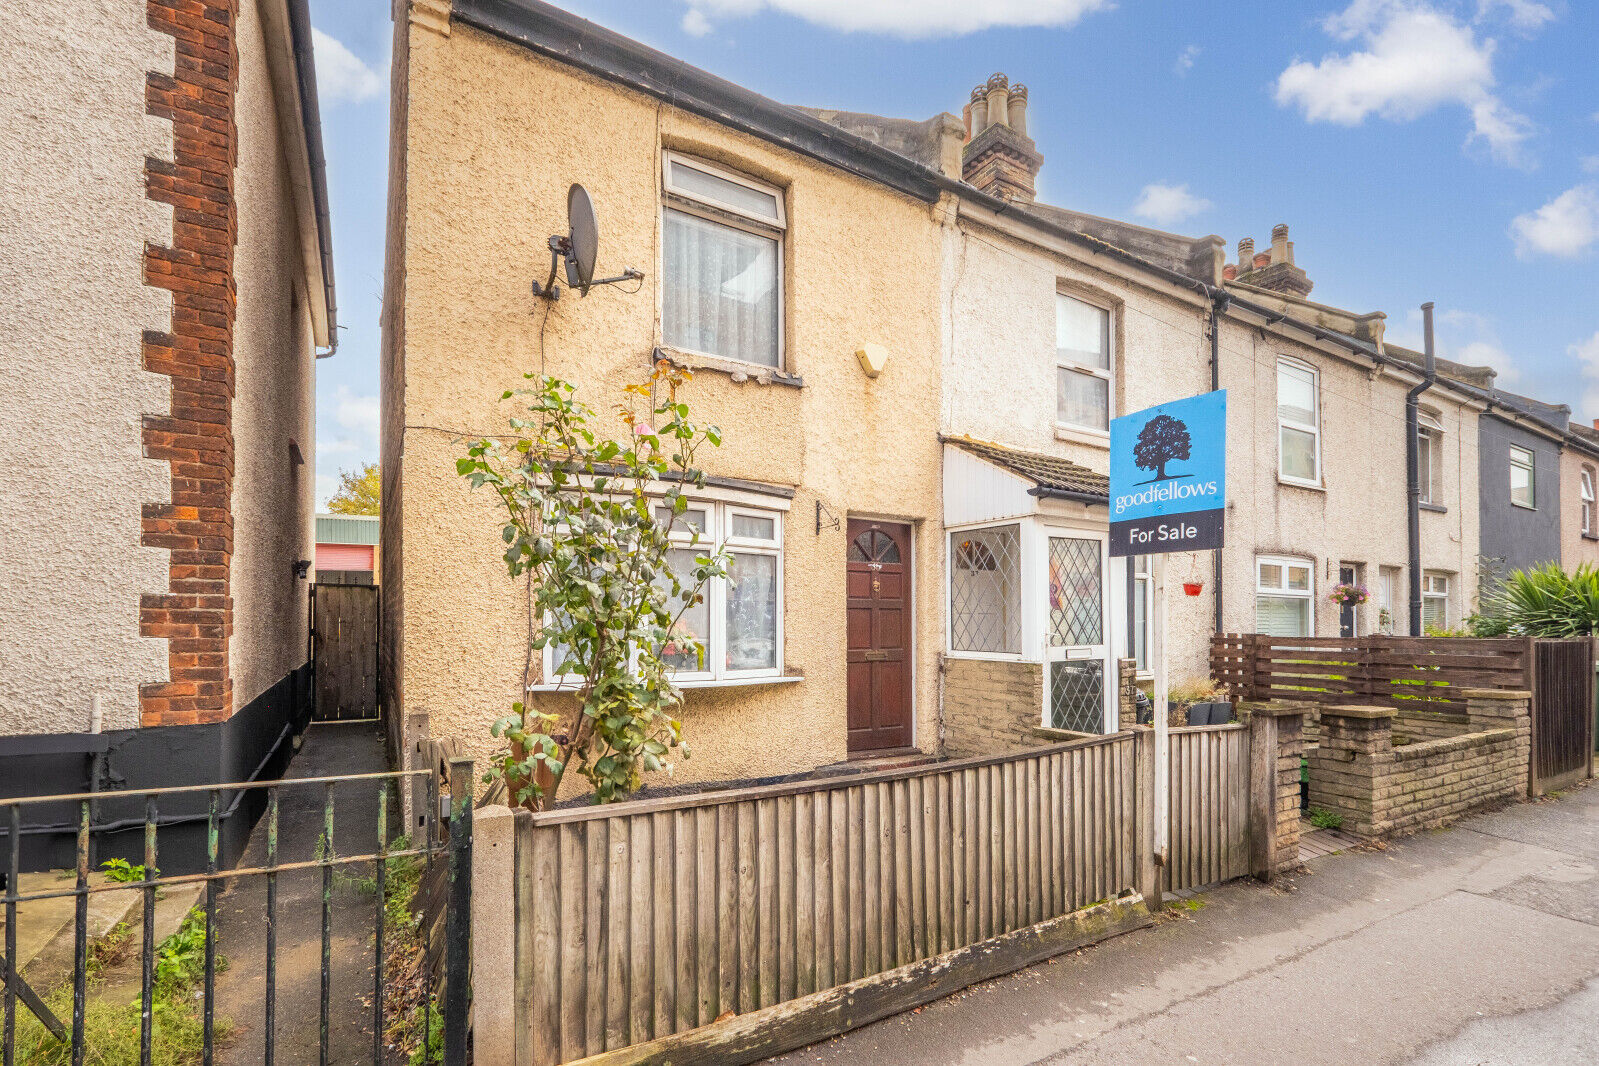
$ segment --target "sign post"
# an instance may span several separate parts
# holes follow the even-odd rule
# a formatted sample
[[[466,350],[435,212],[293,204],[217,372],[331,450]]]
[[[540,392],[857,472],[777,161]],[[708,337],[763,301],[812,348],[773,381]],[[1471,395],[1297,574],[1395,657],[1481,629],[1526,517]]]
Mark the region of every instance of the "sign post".
[[[1151,556],[1154,591],[1154,630],[1151,651],[1154,679],[1155,797],[1155,849],[1157,866],[1165,867],[1169,845],[1169,766],[1167,632],[1167,554],[1217,549],[1222,547],[1225,511],[1225,456],[1226,392],[1222,390],[1158,406],[1112,420],[1110,430],[1110,553],[1112,557]]]

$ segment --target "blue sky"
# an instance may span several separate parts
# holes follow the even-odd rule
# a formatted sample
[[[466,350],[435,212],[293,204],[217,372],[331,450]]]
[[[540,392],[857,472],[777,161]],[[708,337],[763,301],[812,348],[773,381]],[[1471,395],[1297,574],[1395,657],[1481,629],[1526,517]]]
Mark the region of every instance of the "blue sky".
[[[561,6],[780,101],[915,118],[960,109],[973,87],[998,70],[1030,88],[1029,127],[1045,159],[1038,195],[1054,204],[1198,235],[1253,236],[1262,248],[1275,222],[1289,222],[1299,264],[1316,284],[1311,298],[1358,311],[1386,310],[1391,340],[1420,347],[1420,302],[1437,302],[1440,355],[1499,367],[1501,386],[1574,407],[1578,420],[1599,417],[1599,4],[1571,0],[1233,0],[1225,5],[1128,0],[569,0]],[[341,337],[337,356],[318,365],[318,491],[323,501],[341,470],[377,458],[378,326],[383,258],[390,20],[376,0],[312,0],[331,195]]]

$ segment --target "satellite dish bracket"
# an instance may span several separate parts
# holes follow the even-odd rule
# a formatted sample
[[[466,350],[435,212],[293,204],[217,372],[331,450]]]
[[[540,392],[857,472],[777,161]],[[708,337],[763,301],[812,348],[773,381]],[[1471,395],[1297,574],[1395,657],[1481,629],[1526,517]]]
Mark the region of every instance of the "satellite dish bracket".
[[[591,201],[582,186],[574,184],[568,192],[568,236],[550,236],[548,243],[551,254],[549,278],[542,284],[535,280],[532,284],[533,295],[553,301],[560,298],[560,288],[555,284],[557,272],[563,260],[568,287],[576,290],[585,297],[594,286],[614,284],[631,280],[642,281],[645,275],[635,268],[627,267],[622,274],[610,278],[592,279],[598,235]]]

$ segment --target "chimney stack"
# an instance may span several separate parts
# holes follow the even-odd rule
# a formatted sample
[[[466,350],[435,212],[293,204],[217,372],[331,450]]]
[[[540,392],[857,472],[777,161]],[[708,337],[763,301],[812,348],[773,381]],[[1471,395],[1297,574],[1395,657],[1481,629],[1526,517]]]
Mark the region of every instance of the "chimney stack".
[[[1279,224],[1273,227],[1269,252],[1254,252],[1254,239],[1246,237],[1238,242],[1239,259],[1236,280],[1242,283],[1301,299],[1307,298],[1314,285],[1305,273],[1295,265],[1294,243],[1288,239],[1289,231],[1287,224]]]
[[[988,195],[1030,204],[1036,197],[1035,181],[1043,160],[1027,133],[1028,90],[1023,84],[1011,85],[1004,73],[995,73],[985,83],[974,88],[969,106],[970,134],[963,152],[962,179]]]

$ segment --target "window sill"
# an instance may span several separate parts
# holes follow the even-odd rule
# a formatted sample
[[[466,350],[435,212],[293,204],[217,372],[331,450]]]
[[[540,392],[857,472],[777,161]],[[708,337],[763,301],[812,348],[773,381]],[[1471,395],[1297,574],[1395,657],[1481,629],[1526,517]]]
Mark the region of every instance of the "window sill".
[[[1534,505],[1530,505],[1511,501],[1511,506],[1516,508],[1533,512],[1535,512],[1539,509]]]
[[[709,354],[684,350],[666,346],[660,346],[654,349],[655,360],[665,360],[681,368],[692,370],[708,370],[728,374],[735,382],[750,381],[763,385],[782,385],[800,389],[805,384],[800,376],[787,374],[777,368]]]
[[[1447,514],[1449,509],[1445,506],[1426,502],[1421,502],[1419,505],[1420,510],[1434,513]]]
[[[1324,494],[1327,490],[1323,484],[1293,479],[1280,475],[1278,479],[1280,485]]]
[[[1595,534],[1586,532],[1581,533],[1581,539],[1588,541],[1599,541],[1599,534]]]
[[[677,687],[683,690],[775,685],[797,683],[804,680],[804,675],[776,675],[768,676],[742,677],[721,679],[701,679],[678,682]],[[571,685],[553,684],[529,685],[529,693],[567,693],[576,694],[577,688]]]
[[[1054,436],[1057,440],[1077,443],[1108,450],[1110,441],[1108,433],[1058,424],[1054,428]]]

